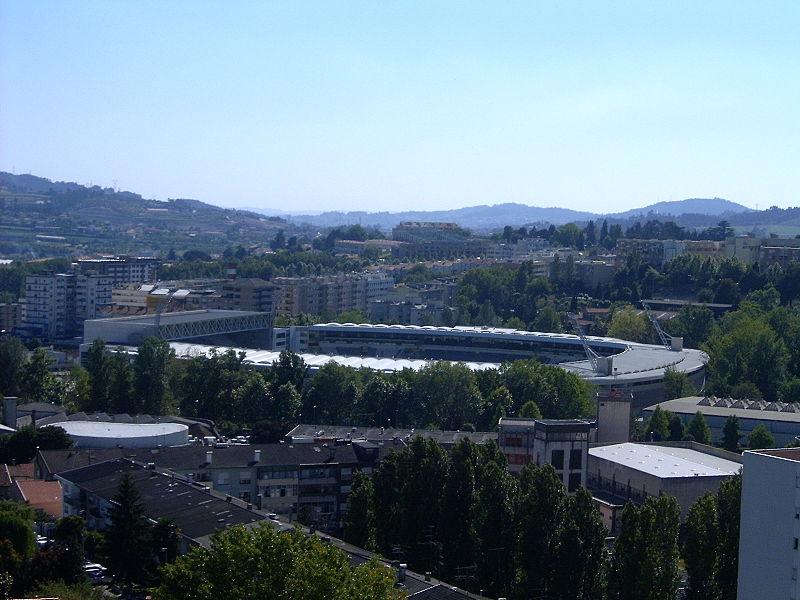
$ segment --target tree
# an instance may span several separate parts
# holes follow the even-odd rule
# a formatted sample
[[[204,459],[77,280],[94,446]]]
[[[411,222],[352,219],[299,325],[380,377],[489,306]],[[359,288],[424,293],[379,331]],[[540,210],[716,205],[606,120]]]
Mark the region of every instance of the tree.
[[[645,441],[663,441],[669,439],[670,435],[669,424],[669,414],[661,409],[660,405],[657,405],[652,414],[645,427]]]
[[[67,584],[79,583],[85,581],[86,577],[83,566],[85,556],[84,549],[85,536],[87,531],[84,519],[76,515],[70,515],[57,521],[53,533],[53,538],[58,548],[62,551],[61,566],[58,579],[62,579]]]
[[[609,600],[637,600],[644,598],[659,600],[674,600],[679,582],[678,567],[678,530],[680,522],[680,509],[676,499],[668,496],[649,497],[641,507],[628,503],[623,511],[621,532],[616,541],[609,574],[608,595]]]
[[[19,338],[11,336],[5,336],[0,341],[0,392],[4,396],[15,396],[18,394],[19,376],[22,369],[28,358],[28,352],[21,340]]]
[[[689,509],[686,521],[686,538],[683,550],[683,556],[688,578],[687,600],[718,600],[717,576],[719,539],[716,499],[710,493],[706,493],[697,500]]]
[[[669,435],[668,440],[673,441],[678,441],[683,440],[686,430],[680,416],[673,413],[669,413],[669,421],[668,425],[669,431]]]
[[[152,527],[150,537],[151,555],[158,557],[159,564],[163,565],[173,562],[179,555],[181,540],[181,532],[175,520],[167,518],[159,518]]]
[[[28,402],[39,402],[59,404],[64,400],[65,390],[64,386],[49,369],[54,362],[45,349],[39,348],[31,356],[30,360],[21,367],[19,374],[19,381],[18,386],[21,398]]]
[[[723,481],[720,486],[716,497],[718,521],[719,549],[718,565],[716,575],[716,585],[720,592],[720,600],[736,600],[737,596],[740,523],[740,513],[742,477],[740,473]]]
[[[344,538],[347,542],[359,547],[369,550],[375,550],[374,493],[374,488],[371,478],[360,470],[353,475],[351,490],[347,503],[347,514]]]
[[[615,311],[608,329],[608,336],[630,341],[646,343],[650,341],[651,336],[647,320],[642,316],[629,309]]]
[[[711,445],[712,441],[711,431],[702,412],[697,411],[687,426],[687,434],[691,435],[694,441],[702,444]]]
[[[748,445],[751,450],[771,448],[775,446],[775,438],[766,428],[763,424],[759,424],[748,436]]]
[[[114,352],[107,357],[103,364],[102,380],[106,382],[108,403],[107,410],[117,413],[136,413],[136,404],[133,398],[133,379],[134,375],[128,358],[123,352]]]
[[[562,331],[561,321],[555,309],[550,304],[540,310],[532,325],[534,330],[544,332],[561,333]]]
[[[389,600],[402,598],[406,592],[392,589],[395,579],[392,573],[374,559],[354,568],[350,566],[346,553],[314,536],[308,537],[298,530],[280,532],[270,525],[264,524],[253,529],[235,526],[213,535],[210,548],[195,547],[172,564],[164,567],[162,583],[154,593],[154,600],[216,600],[220,598],[235,598],[239,600],[278,600],[282,598],[306,598],[310,600],[341,599],[367,600],[378,598]]]
[[[169,370],[174,356],[174,352],[166,341],[150,335],[139,345],[133,367],[134,397],[134,405],[140,412],[155,415],[167,414],[171,404],[171,396],[169,386]]]
[[[519,418],[537,419],[541,419],[542,417],[541,411],[535,402],[529,399],[522,407],[519,412]]]
[[[739,452],[739,441],[742,435],[739,426],[739,418],[735,415],[729,415],[723,427],[723,432],[722,445],[724,449],[733,452]]]
[[[505,469],[505,457],[494,442],[479,446],[478,451],[480,456],[476,473],[476,486],[473,510],[474,526],[478,542],[477,557],[477,574],[479,583],[490,597],[508,597],[512,591],[514,568],[514,542],[517,532],[515,517],[518,492],[516,479]]]
[[[308,373],[308,368],[301,357],[297,354],[288,350],[283,350],[268,372],[270,380],[276,388],[287,383],[291,383],[298,392],[302,392],[303,385]]]
[[[49,598],[57,598],[60,600],[103,600],[107,597],[102,587],[93,587],[89,582],[69,584],[59,581],[47,581],[38,585],[35,590],[36,597]]]
[[[709,354],[709,372],[711,376],[711,388],[725,394],[732,386],[748,381],[756,385],[765,398],[775,398],[780,385],[784,379],[788,360],[788,352],[785,344],[765,320],[737,312],[726,315],[725,328],[711,336],[704,348]]]
[[[130,471],[125,471],[120,478],[118,489],[112,500],[112,506],[109,513],[111,523],[107,531],[108,565],[110,572],[127,586],[142,583],[146,577],[153,559],[149,542],[151,527],[145,515],[138,491]]]
[[[568,506],[568,498],[567,493],[560,479],[551,465],[540,467],[531,463],[525,466],[520,474],[519,485],[520,496],[518,525],[519,529],[516,548],[517,566],[516,582],[519,589],[525,593],[546,596],[552,590],[558,567],[558,547],[562,533],[562,526]]]
[[[664,386],[667,400],[695,395],[696,390],[686,373],[677,371],[673,368],[668,368],[665,373],[664,378]]]
[[[478,456],[477,446],[465,437],[454,447],[450,455],[449,466],[444,480],[441,500],[443,509],[440,513],[439,532],[442,545],[442,570],[441,577],[451,581],[459,568],[468,567],[475,564],[477,545],[473,507]]]
[[[554,585],[554,597],[566,600],[600,600],[603,590],[605,563],[605,540],[607,531],[590,493],[584,488],[580,488],[570,500],[559,545],[559,560],[557,566]]]

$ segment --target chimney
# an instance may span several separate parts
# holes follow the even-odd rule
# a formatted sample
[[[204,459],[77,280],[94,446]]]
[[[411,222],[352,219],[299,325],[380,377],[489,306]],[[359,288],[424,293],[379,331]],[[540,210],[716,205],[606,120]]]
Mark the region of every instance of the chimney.
[[[253,459],[255,463],[259,463],[261,458],[261,450],[259,449],[255,449],[254,452],[254,459]]]
[[[31,410],[31,423],[33,427],[36,427],[36,420],[37,416],[35,408],[34,410]]]
[[[3,424],[14,429],[16,428],[18,397],[4,397],[3,402]]]
[[[431,580],[431,572],[425,572],[425,574],[424,578],[426,582],[430,582]]]
[[[228,263],[226,271],[226,275],[227,279],[236,279],[237,275],[237,263]]]
[[[206,454],[206,461],[205,459],[206,464],[210,464],[212,463],[213,455],[213,451],[207,451]]]
[[[400,563],[398,569],[398,583],[404,583],[406,578],[407,563]]]

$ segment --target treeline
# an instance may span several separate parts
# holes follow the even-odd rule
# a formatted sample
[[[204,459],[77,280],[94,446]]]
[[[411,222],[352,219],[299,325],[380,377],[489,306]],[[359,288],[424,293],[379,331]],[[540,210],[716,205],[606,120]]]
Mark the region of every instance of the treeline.
[[[172,414],[211,419],[229,429],[251,428],[258,422],[268,422],[284,432],[299,421],[321,423],[484,430],[492,430],[501,416],[544,416],[548,418],[575,418],[589,415],[592,409],[592,388],[585,380],[560,368],[525,359],[505,364],[498,369],[474,371],[462,363],[435,362],[417,371],[409,369],[391,373],[347,367],[331,362],[311,374],[299,355],[285,350],[270,369],[260,370],[244,362],[244,354],[227,351],[178,360],[166,342],[150,336],[142,342],[135,357],[108,347],[98,339],[86,353],[85,368],[77,366],[60,379],[49,371],[50,364],[43,350],[36,351],[30,359],[22,344],[13,337],[0,342],[0,391],[6,395],[18,395],[25,401],[43,401],[65,404],[71,409],[90,412]]]
[[[627,504],[622,517],[622,529],[609,554],[606,544],[607,531],[589,493],[583,488],[570,497],[551,466],[527,465],[517,480],[506,471],[504,457],[494,443],[478,446],[464,439],[448,454],[435,442],[418,437],[403,451],[390,453],[376,469],[371,479],[362,473],[356,474],[348,504],[344,539],[400,561],[419,572],[426,572],[472,591],[483,590],[489,597],[618,600],[646,598],[675,599],[680,581],[678,559],[683,556],[690,579],[691,598],[735,600],[736,592],[740,482],[739,476],[725,482],[716,496],[704,496],[690,511],[682,540],[679,503],[672,497],[649,497],[643,505]],[[700,595],[706,585],[713,585],[713,595]]]

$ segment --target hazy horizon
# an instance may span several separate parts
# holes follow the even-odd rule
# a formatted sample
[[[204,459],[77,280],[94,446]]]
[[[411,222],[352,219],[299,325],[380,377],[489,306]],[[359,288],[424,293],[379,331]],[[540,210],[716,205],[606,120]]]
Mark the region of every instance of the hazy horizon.
[[[619,212],[662,201],[720,197],[754,208],[797,206],[793,173],[800,161],[797,139],[800,117],[793,104],[800,91],[795,3],[584,3],[580,2],[476,4],[449,2],[380,4],[367,2],[119,3],[79,1],[69,3],[10,0],[0,5],[0,170],[133,191],[149,198],[193,198],[225,207],[257,207],[291,212],[440,210],[510,202],[604,213]]]

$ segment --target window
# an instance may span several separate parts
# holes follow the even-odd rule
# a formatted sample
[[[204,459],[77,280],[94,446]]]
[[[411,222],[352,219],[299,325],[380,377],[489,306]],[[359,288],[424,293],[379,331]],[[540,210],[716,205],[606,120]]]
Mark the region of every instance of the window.
[[[569,468],[572,470],[577,470],[582,468],[582,464],[583,452],[581,449],[572,449],[570,451]]]
[[[570,493],[576,491],[581,485],[581,473],[570,473],[568,481],[568,490]]]
[[[557,470],[563,470],[564,464],[564,450],[553,450],[551,454],[551,463],[553,467]]]
[[[229,482],[229,474],[227,473],[219,473],[217,476],[217,484],[220,485],[227,485]]]
[[[800,540],[797,539],[799,538],[794,538],[793,548],[794,550],[798,550],[798,547]]]

